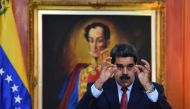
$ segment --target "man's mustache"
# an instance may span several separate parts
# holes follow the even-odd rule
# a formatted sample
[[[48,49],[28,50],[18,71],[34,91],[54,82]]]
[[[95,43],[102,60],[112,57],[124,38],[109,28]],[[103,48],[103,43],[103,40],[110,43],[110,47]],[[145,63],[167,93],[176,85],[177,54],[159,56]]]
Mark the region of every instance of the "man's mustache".
[[[124,80],[129,80],[131,78],[127,75],[129,74],[121,74],[123,75],[119,78],[123,81]]]

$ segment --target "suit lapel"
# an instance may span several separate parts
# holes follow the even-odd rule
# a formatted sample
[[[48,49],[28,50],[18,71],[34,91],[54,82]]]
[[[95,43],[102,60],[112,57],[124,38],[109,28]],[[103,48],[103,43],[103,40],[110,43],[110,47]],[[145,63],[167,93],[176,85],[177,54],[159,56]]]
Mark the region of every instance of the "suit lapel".
[[[108,102],[110,106],[110,109],[120,109],[119,98],[118,96],[117,85],[116,85],[114,77],[111,79],[110,80],[108,83],[109,84],[105,84],[107,85],[105,90],[103,91],[105,91],[105,95]]]
[[[133,85],[131,92],[130,97],[128,104],[128,109],[134,109],[138,108],[139,104],[138,106],[139,103],[140,105],[141,99],[143,95],[142,93],[144,93],[143,90],[143,88],[138,79],[136,78]]]
[[[109,109],[120,109],[119,97],[118,96],[117,86],[115,80],[114,76],[113,78],[108,81],[104,88],[105,88],[105,94],[104,92],[107,102],[108,100]],[[135,109],[139,108],[139,105],[137,104],[141,104],[144,93],[144,91],[143,93],[144,89],[140,82],[139,82],[138,78],[136,78],[133,85],[131,92],[130,97],[128,104],[128,109]]]

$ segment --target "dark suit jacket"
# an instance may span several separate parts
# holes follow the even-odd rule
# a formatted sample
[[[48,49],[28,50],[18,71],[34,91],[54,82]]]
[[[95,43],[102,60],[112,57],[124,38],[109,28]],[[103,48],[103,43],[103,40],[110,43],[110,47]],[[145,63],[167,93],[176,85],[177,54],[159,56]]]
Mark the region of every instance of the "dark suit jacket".
[[[83,97],[79,102],[77,109],[120,109],[119,97],[118,96],[117,87],[114,76],[113,78],[109,79],[103,86],[103,91],[101,95],[97,98],[93,97],[93,96],[91,93],[91,85],[93,84],[89,84],[87,91]],[[163,94],[163,87],[160,85],[156,83],[153,83],[158,92],[159,93],[157,102],[155,103],[151,102],[145,92],[143,87],[139,81],[138,78],[136,78],[133,85],[131,92],[130,97],[128,104],[128,109],[171,109],[170,105],[169,104],[166,100],[166,98]]]

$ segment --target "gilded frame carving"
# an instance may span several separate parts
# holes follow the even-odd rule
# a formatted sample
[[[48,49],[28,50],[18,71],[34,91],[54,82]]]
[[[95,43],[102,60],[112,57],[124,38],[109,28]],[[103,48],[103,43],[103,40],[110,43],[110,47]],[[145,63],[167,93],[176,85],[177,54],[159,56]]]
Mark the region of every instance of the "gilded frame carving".
[[[154,32],[150,34],[156,37],[151,39],[151,46],[152,46],[151,50],[152,58],[151,56],[152,64],[152,69],[154,73],[153,73],[152,77],[153,81],[155,81],[161,83],[165,85],[164,78],[165,67],[163,63],[164,63],[164,43],[165,41],[164,36],[165,32],[164,21],[164,5],[162,2],[142,3],[102,3],[94,2],[96,3],[78,4],[76,5],[72,3],[56,2],[48,2],[32,1],[30,4],[30,29],[29,50],[29,70],[30,87],[32,95],[33,101],[33,108],[36,109],[42,109],[43,100],[42,97],[42,87],[43,83],[42,78],[42,69],[43,65],[42,58],[42,39],[41,35],[42,25],[39,21],[39,19],[43,17],[42,16],[43,12],[50,11],[69,11],[74,13],[81,12],[89,11],[93,11],[98,13],[111,11],[114,13],[112,14],[119,12],[121,16],[122,15],[126,14],[126,12],[131,12],[137,14],[139,11],[140,13],[139,15],[151,16],[154,20],[152,20],[151,26],[155,26],[152,28]]]

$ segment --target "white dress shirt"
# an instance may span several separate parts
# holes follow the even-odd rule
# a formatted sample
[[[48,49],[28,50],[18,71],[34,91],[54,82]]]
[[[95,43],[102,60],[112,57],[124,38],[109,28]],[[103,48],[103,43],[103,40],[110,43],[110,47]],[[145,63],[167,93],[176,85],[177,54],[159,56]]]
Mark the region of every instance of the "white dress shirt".
[[[158,98],[158,91],[155,89],[153,92],[149,93],[147,93],[145,92],[150,100],[153,102],[157,102]],[[103,90],[103,88],[100,90],[96,88],[94,84],[91,86],[91,92],[94,97],[97,98],[102,94]],[[123,93],[121,89],[122,88],[116,81],[117,86],[119,101],[120,103],[121,101],[122,93]],[[133,84],[133,82],[128,88],[128,90],[126,91],[128,99],[128,102],[130,97],[130,96]]]
[[[122,88],[116,81],[118,93],[119,98],[119,102],[121,102],[121,99],[123,92],[121,89]],[[129,101],[130,96],[133,84],[133,83],[127,88],[127,92],[126,90],[128,101]]]

